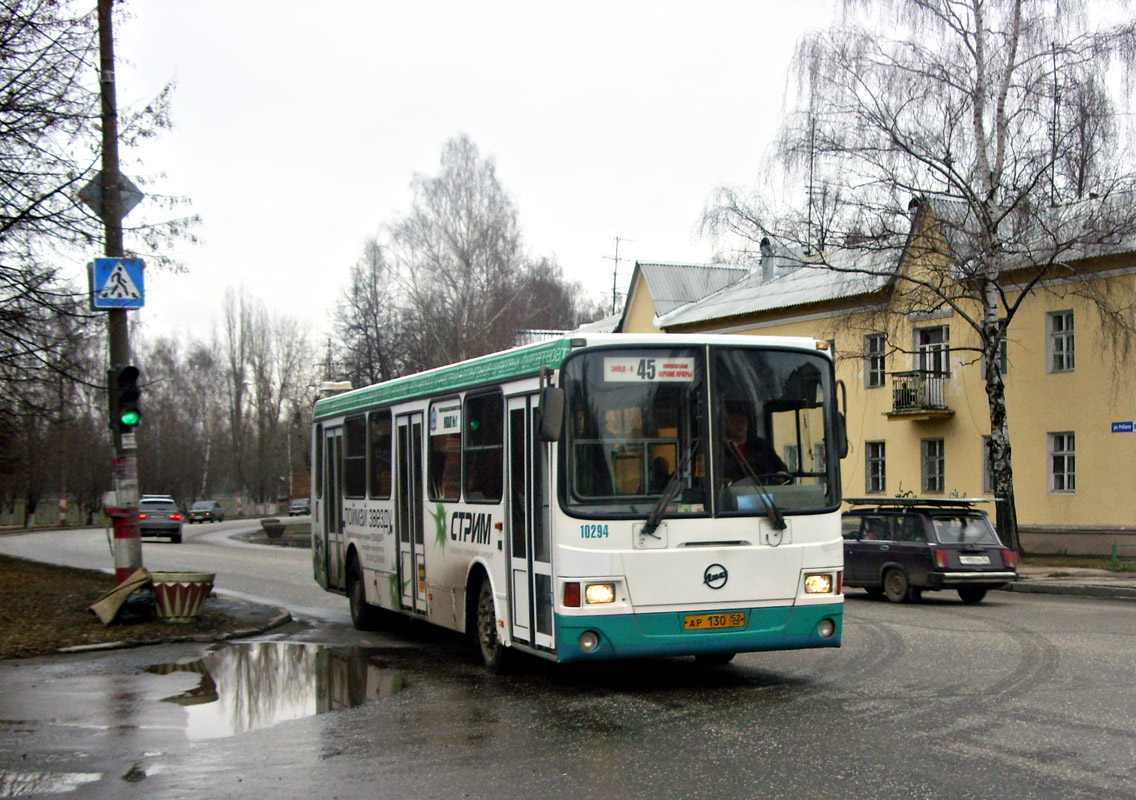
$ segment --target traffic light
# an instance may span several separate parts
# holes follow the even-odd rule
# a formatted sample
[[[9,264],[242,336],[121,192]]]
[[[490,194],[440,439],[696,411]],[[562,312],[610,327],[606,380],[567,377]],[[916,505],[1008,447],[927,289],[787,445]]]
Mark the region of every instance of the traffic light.
[[[141,373],[136,366],[115,366],[108,371],[111,396],[111,428],[124,432],[129,432],[138,424],[141,414],[139,403],[141,392],[138,383]]]

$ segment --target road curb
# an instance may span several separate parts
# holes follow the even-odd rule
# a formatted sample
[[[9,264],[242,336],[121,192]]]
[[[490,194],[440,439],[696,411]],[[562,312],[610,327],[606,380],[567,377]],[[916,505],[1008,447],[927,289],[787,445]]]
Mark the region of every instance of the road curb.
[[[1088,584],[1068,584],[1040,581],[1018,581],[1002,588],[1007,591],[1023,593],[1056,594],[1055,595],[1089,597],[1094,598],[1136,600],[1136,587],[1130,586],[1104,586]]]
[[[291,622],[293,618],[288,610],[278,607],[265,607],[273,610],[273,616],[263,624],[210,634],[194,634],[178,635],[147,639],[126,639],[120,641],[68,647],[57,650],[57,654],[76,654],[148,646],[191,642],[202,643],[212,643],[258,635]]]

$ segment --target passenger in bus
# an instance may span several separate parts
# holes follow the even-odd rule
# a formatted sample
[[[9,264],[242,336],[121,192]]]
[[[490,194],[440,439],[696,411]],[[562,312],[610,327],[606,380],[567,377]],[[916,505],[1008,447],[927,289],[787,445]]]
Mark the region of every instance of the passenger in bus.
[[[729,483],[747,478],[748,472],[739,461],[738,455],[746,461],[754,474],[768,482],[783,482],[790,479],[788,468],[772,447],[762,437],[750,436],[749,417],[745,412],[735,408],[727,410],[725,437],[729,452],[726,456],[725,478]]]

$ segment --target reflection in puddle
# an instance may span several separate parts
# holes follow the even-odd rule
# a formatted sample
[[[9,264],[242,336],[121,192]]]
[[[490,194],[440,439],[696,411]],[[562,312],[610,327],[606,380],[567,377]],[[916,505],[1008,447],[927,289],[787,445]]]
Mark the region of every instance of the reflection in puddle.
[[[85,784],[97,781],[103,776],[99,773],[48,773],[26,772],[9,772],[0,770],[0,798],[13,798],[68,793]]]
[[[185,706],[188,719],[186,733],[189,739],[221,738],[271,726],[286,721],[351,707],[402,691],[403,682],[401,674],[384,667],[375,651],[356,647],[325,647],[320,645],[264,642],[222,645],[201,659],[190,663],[162,664],[149,667],[148,671],[161,675],[188,672],[199,676],[198,685],[192,689],[163,700]]]

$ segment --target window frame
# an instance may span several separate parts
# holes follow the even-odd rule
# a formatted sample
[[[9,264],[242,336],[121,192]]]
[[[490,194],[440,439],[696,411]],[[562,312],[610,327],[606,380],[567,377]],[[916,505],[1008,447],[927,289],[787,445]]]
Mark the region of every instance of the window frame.
[[[1075,319],[1073,309],[1046,313],[1046,355],[1047,371],[1051,374],[1069,373],[1075,371]]]
[[[870,494],[886,494],[886,442],[881,440],[865,442],[865,493]]]
[[[951,376],[950,361],[950,328],[947,324],[914,329],[916,371],[931,373],[947,378]],[[923,341],[924,337],[929,337],[935,332],[941,332],[942,336],[941,341]],[[938,364],[941,368],[932,368]]]
[[[430,502],[460,502],[461,498],[462,480],[461,473],[463,421],[458,418],[456,432],[435,433],[434,430],[438,423],[440,406],[447,412],[456,406],[460,418],[465,408],[460,396],[454,395],[448,397],[431,400],[428,407],[426,470],[426,495]],[[452,465],[448,462],[451,456],[455,459],[457,476],[455,481],[451,471]],[[451,480],[456,488],[456,494],[447,494],[446,490],[450,485]],[[445,456],[440,471],[435,464],[440,454]],[[452,437],[457,437],[456,448],[449,443],[453,441]],[[436,446],[440,441],[445,451],[441,450]],[[440,484],[435,481],[435,477],[440,478]]]
[[[393,416],[390,408],[374,410],[368,414],[367,431],[367,487],[368,495],[371,499],[388,500],[392,497],[393,475],[393,449],[394,439]],[[377,440],[375,422],[380,421],[385,417],[387,424],[385,462],[380,464],[381,457],[384,453],[376,450]],[[387,478],[387,490],[385,494],[380,491],[379,478],[385,474]]]
[[[1074,494],[1076,490],[1076,454],[1075,433],[1071,431],[1061,431],[1047,433],[1047,463],[1048,491],[1053,494]],[[1061,469],[1057,468],[1060,459]]]
[[[367,418],[365,414],[358,414],[344,418],[342,459],[343,471],[343,497],[350,499],[365,499],[368,487],[367,472],[368,463]]]
[[[466,395],[463,402],[462,437],[462,489],[466,502],[499,504],[504,497],[504,454],[505,402],[503,392],[499,387],[490,390]],[[473,418],[469,404],[496,398],[497,421],[495,441],[487,444],[481,443],[475,444],[475,433],[467,427]],[[497,469],[495,483],[487,487],[493,491],[486,492],[482,484],[481,497],[473,497],[472,483],[479,473],[472,469],[474,461],[485,455],[492,456],[494,450],[497,454]]]
[[[945,490],[945,440],[941,438],[921,439],[921,483],[923,494],[943,494]]]
[[[864,335],[864,376],[866,389],[881,388],[885,386],[886,380],[886,334],[882,333]]]

